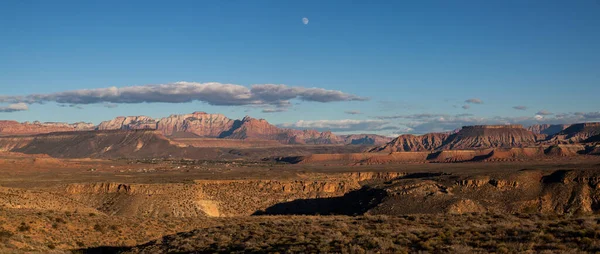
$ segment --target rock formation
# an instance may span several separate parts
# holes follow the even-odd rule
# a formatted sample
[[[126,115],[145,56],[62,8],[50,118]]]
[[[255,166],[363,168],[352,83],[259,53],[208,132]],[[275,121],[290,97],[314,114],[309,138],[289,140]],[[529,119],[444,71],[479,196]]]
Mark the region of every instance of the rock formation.
[[[220,114],[210,114],[203,112],[195,112],[191,114],[173,115],[157,120],[144,116],[118,117],[112,120],[103,122],[96,128],[99,130],[111,130],[156,129],[166,136],[187,137],[201,137],[231,139],[248,140],[275,140],[284,144],[344,144],[345,140],[330,132],[320,132],[313,130],[305,130],[283,129],[271,124],[263,119],[257,119],[247,116],[240,120],[236,120],[230,119]]]

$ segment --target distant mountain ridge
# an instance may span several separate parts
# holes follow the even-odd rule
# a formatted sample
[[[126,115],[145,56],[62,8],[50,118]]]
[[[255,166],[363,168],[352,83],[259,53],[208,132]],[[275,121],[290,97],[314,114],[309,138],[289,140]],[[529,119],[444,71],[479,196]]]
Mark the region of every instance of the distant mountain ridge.
[[[54,132],[69,131],[73,131],[94,130],[96,126],[94,124],[81,122],[71,124],[65,123],[47,122],[43,123],[38,121],[30,122],[26,122],[20,123],[16,121],[8,120],[0,120],[0,135],[19,135],[34,134]]]
[[[453,132],[443,133],[430,133],[423,135],[413,135],[407,134],[401,135],[394,139],[380,135],[368,134],[336,135],[329,131],[303,130],[281,128],[270,123],[264,119],[257,119],[247,116],[241,119],[231,119],[221,114],[211,114],[204,112],[195,112],[190,114],[172,115],[158,119],[145,116],[122,116],[103,122],[96,126],[90,123],[56,123],[26,122],[22,123],[4,120],[0,121],[0,135],[25,135],[55,132],[98,130],[156,130],[164,136],[175,138],[208,138],[242,140],[257,140],[276,141],[282,144],[307,144],[316,145],[339,144],[371,145],[376,146],[368,151],[373,152],[393,152],[449,150],[520,147],[544,145],[569,144],[598,142],[600,131],[600,123],[557,124],[553,125],[547,124],[533,125],[526,128],[520,125],[494,125],[466,126]]]
[[[186,136],[182,133],[190,133],[199,137],[203,137],[246,140],[275,140],[283,144],[360,144],[379,145],[384,144],[391,139],[387,137],[373,134],[357,135],[349,135],[339,136],[334,134],[329,131],[321,132],[314,130],[301,130],[281,128],[271,124],[263,119],[257,119],[247,116],[240,120],[236,120],[228,118],[221,114],[209,114],[205,112],[195,112],[191,114],[177,115],[173,115],[156,120],[149,117],[143,116],[118,117],[114,119],[100,123],[97,128],[99,130],[121,130],[152,129],[160,131],[164,136]]]

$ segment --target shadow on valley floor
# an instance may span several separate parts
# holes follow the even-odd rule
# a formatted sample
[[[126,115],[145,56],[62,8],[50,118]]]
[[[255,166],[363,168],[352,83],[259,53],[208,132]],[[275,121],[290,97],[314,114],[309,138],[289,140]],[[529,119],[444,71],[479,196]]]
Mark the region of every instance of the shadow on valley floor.
[[[340,197],[305,199],[300,199],[282,203],[276,204],[263,210],[257,211],[252,215],[339,215],[361,215],[379,204],[386,195],[385,191],[381,189],[375,189],[366,186],[362,188],[348,193]]]

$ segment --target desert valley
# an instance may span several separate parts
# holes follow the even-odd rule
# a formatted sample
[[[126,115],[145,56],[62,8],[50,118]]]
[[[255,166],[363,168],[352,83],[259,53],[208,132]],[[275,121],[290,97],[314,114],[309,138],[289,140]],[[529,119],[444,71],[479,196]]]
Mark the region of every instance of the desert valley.
[[[0,185],[0,252],[160,253],[183,252],[419,252],[447,252],[600,251],[598,218],[595,214],[600,210],[600,123],[575,123],[568,125],[537,125],[525,127],[517,125],[466,126],[453,132],[418,135],[401,135],[393,139],[377,135],[338,135],[310,130],[283,129],[270,124],[266,120],[247,117],[240,120],[229,119],[223,115],[197,112],[156,119],[142,116],[118,117],[98,125],[4,121],[0,123],[1,174]]]
[[[235,0],[126,1],[0,0],[0,254],[43,253],[107,254],[120,253],[350,253],[600,253],[600,1],[476,1],[373,1],[307,0],[303,1]]]

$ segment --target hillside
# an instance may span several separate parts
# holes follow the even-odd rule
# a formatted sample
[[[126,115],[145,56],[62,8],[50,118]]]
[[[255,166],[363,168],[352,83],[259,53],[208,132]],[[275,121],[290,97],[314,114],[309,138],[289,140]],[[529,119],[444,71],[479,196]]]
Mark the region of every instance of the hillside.
[[[160,157],[172,155],[183,155],[186,150],[173,144],[170,141],[160,134],[150,130],[114,130],[112,131],[91,131],[59,132],[23,137],[0,137],[0,141],[1,147],[11,147],[10,143],[19,142],[8,151],[30,154],[47,154],[53,157],[60,158],[109,158],[128,157],[132,158],[139,157]]]

